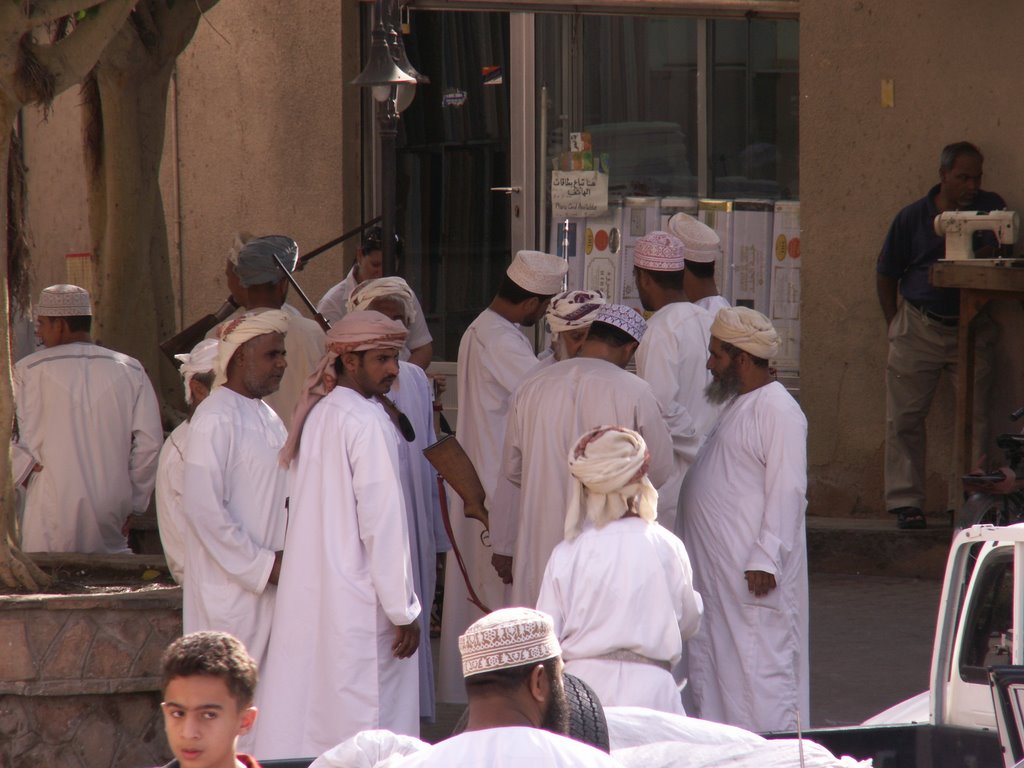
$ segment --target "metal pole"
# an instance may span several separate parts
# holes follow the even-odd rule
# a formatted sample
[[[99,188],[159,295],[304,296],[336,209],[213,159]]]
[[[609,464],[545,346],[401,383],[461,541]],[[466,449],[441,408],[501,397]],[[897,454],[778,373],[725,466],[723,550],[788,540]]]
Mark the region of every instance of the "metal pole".
[[[396,106],[397,86],[392,84],[388,100],[379,107],[380,123],[382,208],[381,215],[382,253],[382,271],[385,276],[396,274],[395,251],[396,207],[396,149],[399,114]]]

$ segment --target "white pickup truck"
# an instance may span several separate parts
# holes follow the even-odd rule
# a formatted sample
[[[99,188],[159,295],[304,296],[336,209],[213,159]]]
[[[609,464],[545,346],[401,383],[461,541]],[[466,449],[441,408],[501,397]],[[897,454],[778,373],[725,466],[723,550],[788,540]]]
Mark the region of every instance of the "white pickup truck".
[[[835,753],[873,759],[875,768],[974,767],[980,768],[1012,766],[1024,756],[1019,736],[1014,750],[1012,733],[1005,758],[997,725],[998,687],[990,684],[989,668],[1024,664],[1024,631],[1015,632],[1014,627],[1024,627],[1024,524],[1005,527],[977,526],[961,531],[953,540],[946,568],[933,645],[929,691],[889,709],[860,726],[807,730],[804,735]],[[1024,691],[1011,682],[1003,686],[1003,693],[1024,707]],[[1024,680],[1024,671],[1019,670],[1015,680]],[[871,638],[872,643],[884,642],[884,638]],[[1014,717],[1013,713],[1003,716],[1004,722]]]

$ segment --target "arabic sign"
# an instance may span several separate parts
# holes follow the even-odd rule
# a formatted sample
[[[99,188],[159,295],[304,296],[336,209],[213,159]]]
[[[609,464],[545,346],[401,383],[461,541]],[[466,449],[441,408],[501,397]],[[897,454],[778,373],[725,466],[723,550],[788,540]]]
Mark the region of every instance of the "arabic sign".
[[[595,171],[552,171],[551,194],[552,214],[555,218],[596,216],[604,214],[608,207],[608,175]]]

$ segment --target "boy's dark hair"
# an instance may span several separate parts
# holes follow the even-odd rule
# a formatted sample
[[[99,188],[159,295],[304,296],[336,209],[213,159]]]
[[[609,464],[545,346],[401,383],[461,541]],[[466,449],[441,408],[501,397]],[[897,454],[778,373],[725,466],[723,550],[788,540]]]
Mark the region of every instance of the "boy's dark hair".
[[[366,230],[361,242],[360,247],[363,254],[366,255],[374,251],[383,251],[383,241],[382,228],[379,226],[373,226]],[[401,238],[395,233],[395,240],[394,253],[397,258],[403,256],[403,244]]]
[[[520,304],[532,298],[536,298],[542,301],[551,298],[555,294],[545,295],[537,294],[526,290],[517,284],[506,274],[502,278],[497,291],[497,296],[513,304]]]
[[[465,678],[465,685],[468,694],[491,691],[512,691],[525,684],[533,670],[539,664],[543,665],[550,680],[554,680],[557,670],[557,656],[540,662],[533,663],[511,668],[482,673]]]
[[[215,371],[210,371],[193,374],[192,379],[206,387],[207,389],[211,389],[215,378]]]
[[[67,316],[63,317],[67,324],[69,331],[74,333],[83,332],[87,333],[91,332],[92,316],[86,315],[80,316]]]
[[[249,707],[253,701],[258,680],[257,666],[241,642],[230,634],[220,632],[204,631],[189,634],[174,641],[165,651],[162,658],[162,690],[166,691],[167,686],[174,678],[198,676],[216,677],[224,681],[232,697],[236,700],[240,709]]]
[[[638,267],[638,271],[643,271],[650,277],[657,286],[664,290],[680,290],[683,284],[684,270],[668,271],[651,270]]]
[[[601,341],[613,347],[619,348],[631,343],[636,343],[637,340],[624,331],[617,327],[600,321],[595,321],[590,327],[587,338]]]
[[[684,260],[685,270],[691,272],[696,278],[713,278],[715,274],[715,262],[697,262],[688,260]]]

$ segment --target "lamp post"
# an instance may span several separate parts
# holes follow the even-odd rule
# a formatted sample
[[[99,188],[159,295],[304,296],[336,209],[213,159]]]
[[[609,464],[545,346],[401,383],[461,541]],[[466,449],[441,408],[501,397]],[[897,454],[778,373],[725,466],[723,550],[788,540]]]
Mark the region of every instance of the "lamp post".
[[[400,111],[412,101],[417,83],[428,83],[429,79],[417,72],[408,59],[399,28],[399,0],[375,0],[370,49],[365,69],[351,83],[370,88],[376,108],[381,146],[381,192],[382,206],[381,215],[383,275],[395,274],[396,160],[396,146]]]

